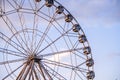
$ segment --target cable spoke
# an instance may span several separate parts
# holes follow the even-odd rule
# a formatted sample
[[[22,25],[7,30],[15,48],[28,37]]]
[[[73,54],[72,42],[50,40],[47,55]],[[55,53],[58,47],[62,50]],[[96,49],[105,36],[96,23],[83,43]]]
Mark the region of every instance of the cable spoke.
[[[40,56],[44,57],[56,55],[59,54],[57,55],[62,54],[67,54],[74,51],[81,50],[83,48],[75,48],[77,49],[72,49],[66,50],[55,52],[42,55]]]
[[[10,39],[10,38],[8,38],[7,36],[0,32],[0,33],[2,36],[0,36],[1,39],[3,39],[7,43],[13,47],[14,48],[22,53],[21,54],[26,55],[26,54],[25,54],[20,50],[15,45],[19,46],[20,47],[18,44]],[[11,44],[9,41],[6,40],[11,40],[12,43],[14,43],[14,44]],[[2,37],[5,37],[5,38]],[[6,39],[5,38],[6,38]]]
[[[78,70],[76,71],[84,72],[88,71],[88,70],[81,68],[79,68],[79,66],[85,64],[85,62],[82,63],[77,66],[75,66],[68,64],[59,62],[46,59],[45,59],[42,61],[48,64],[59,66],[65,68],[73,70]]]
[[[26,20],[24,19],[23,21],[23,17],[22,19],[23,15],[22,13],[21,16],[19,12],[18,15],[22,29],[23,31],[24,29],[24,22],[22,22]],[[28,46],[28,42],[25,35],[26,35],[24,31],[23,32],[23,36],[25,41],[23,41],[23,42],[29,51],[30,51],[30,50]],[[27,31],[26,30],[26,32],[27,32]]]
[[[18,67],[12,71],[10,72],[12,73],[10,73],[3,78],[2,80],[4,80],[14,73],[15,72],[25,64],[24,62],[23,64]]]
[[[15,9],[17,8],[8,0],[6,1]]]
[[[15,27],[11,21],[8,17],[7,15],[6,18],[9,22],[11,24],[9,25],[7,21],[2,17],[3,21],[5,22],[7,26],[10,30],[11,32],[15,37],[19,44],[20,48],[24,50],[26,52],[27,52],[24,48],[20,41],[19,40],[16,35],[13,34],[17,33],[17,31]],[[23,41],[22,36],[21,38],[20,34],[18,34],[22,41]],[[10,25],[11,25],[11,26],[10,27]]]
[[[13,1],[16,5],[18,7],[19,6],[20,8],[20,5],[15,1],[17,0],[13,0]]]
[[[34,44],[35,36],[35,31],[34,31],[36,28],[35,29],[37,15],[35,13],[34,18],[33,25],[32,38],[31,47],[31,51],[33,51]]]
[[[70,29],[64,33],[52,42],[40,51],[36,54],[38,55],[47,48],[53,44],[61,38],[73,28]]]
[[[19,47],[25,51],[26,53],[26,51],[18,39],[16,35],[15,36],[15,37],[19,44],[20,44]],[[14,35],[14,33],[12,29],[11,29],[9,25],[3,17],[2,18],[6,24],[9,28],[13,35]],[[12,26],[13,26],[12,23],[10,22]],[[10,40],[12,39],[7,38]],[[22,53],[25,55],[27,54]],[[8,17],[7,19],[9,20]],[[15,31],[17,32],[16,29]],[[16,44],[18,45],[17,42]],[[14,28],[15,27],[13,27],[13,28]],[[12,42],[13,42],[13,41],[12,40]],[[14,41],[14,43],[15,43],[15,42]]]
[[[15,63],[26,60],[27,59],[17,59],[15,60],[11,60],[0,62],[0,65],[10,64],[11,63]]]
[[[20,57],[24,57],[25,59],[25,56],[20,55],[18,55],[22,53],[18,52],[6,49],[2,48],[0,48],[0,52],[3,54],[7,54]]]
[[[42,36],[39,42],[38,43],[38,44],[35,50],[33,51],[36,52],[37,52],[42,44],[42,43],[47,35],[47,33],[48,33],[50,29],[52,24],[52,20],[53,20],[56,14],[57,13],[54,13],[52,19],[51,17],[49,23]]]
[[[26,0],[21,0],[21,2],[19,3],[21,7],[22,7],[25,1]]]
[[[78,77],[82,80],[83,80],[81,76],[75,71],[73,72],[77,73],[75,74],[79,76]]]
[[[44,65],[56,74],[58,74],[54,76],[57,77],[57,78],[67,80],[66,78],[65,78],[60,74],[47,65],[45,63]],[[50,71],[49,70],[49,72],[50,72]],[[62,78],[59,78],[60,77]]]

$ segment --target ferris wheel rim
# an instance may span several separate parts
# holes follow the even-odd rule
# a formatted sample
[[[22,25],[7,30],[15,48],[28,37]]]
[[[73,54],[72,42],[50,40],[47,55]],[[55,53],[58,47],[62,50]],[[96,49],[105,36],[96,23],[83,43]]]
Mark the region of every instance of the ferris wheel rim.
[[[42,65],[41,61],[42,61],[43,58],[38,58],[34,55],[30,56],[32,55],[29,56],[34,58],[30,59],[32,61],[34,60],[37,64],[39,59],[40,61],[40,62],[38,65],[40,69],[41,68],[40,65],[39,65],[40,63],[44,72],[45,73],[47,74],[47,77],[49,77],[51,79],[49,74],[48,74],[49,73],[51,73],[52,75],[56,75],[56,74],[60,76],[62,77],[60,78],[64,77],[58,74],[59,73],[53,74],[52,74],[52,73],[48,71],[49,70],[46,71],[45,68],[42,66],[46,66],[47,68],[48,64],[47,66],[46,63]],[[14,13],[18,13],[19,11],[18,9],[18,12],[16,11],[17,9],[14,11],[13,9],[13,13],[9,13],[9,11],[7,15],[6,12],[2,11],[4,12],[1,11],[2,14],[0,14],[0,18],[3,18],[3,20],[5,16],[6,17],[8,15],[13,15]],[[17,32],[12,35],[6,43],[7,44],[7,42],[11,42],[12,38],[17,37],[15,36],[19,34],[20,36],[21,34],[19,33],[25,33],[25,30],[24,32],[25,29],[21,29],[23,30]],[[85,45],[83,41],[81,44],[83,44],[83,48],[81,48],[81,49],[85,48],[86,50],[88,46],[89,48],[90,46],[88,40],[85,39],[86,43]],[[86,37],[84,32],[82,28],[81,27],[80,25],[80,30],[81,32],[82,30],[82,34],[78,32],[78,36],[82,37],[80,38],[85,38]],[[65,9],[66,13],[63,12],[64,16],[68,15],[66,14],[71,14],[64,6],[64,11]],[[51,44],[50,42],[51,45],[59,39],[65,35],[63,35],[59,38],[58,36],[58,39],[54,40],[51,39]],[[87,72],[88,71],[91,71],[86,75],[90,76],[95,74],[90,70],[89,69],[89,66]],[[47,48],[50,47],[49,46],[49,45],[48,43],[48,47],[47,46],[38,52],[37,55],[39,54]],[[76,21],[78,20],[75,19],[75,17],[71,16],[73,17],[73,19],[75,22],[75,24],[81,25]],[[69,67],[69,66],[67,63],[66,66],[70,68],[73,69],[72,67],[74,67],[75,70],[77,67],[78,66],[73,66]],[[63,5],[58,2],[59,1],[53,0],[54,2],[61,6]],[[85,55],[88,60],[89,57],[92,58],[92,54],[90,52],[90,56],[86,55]],[[59,62],[59,66],[64,66],[65,68],[65,64],[64,64],[60,62]],[[3,36],[0,36],[0,39],[4,39],[3,35],[1,34],[5,34],[1,32],[0,31],[1,35]],[[6,44],[4,48],[6,49],[4,50],[9,50],[7,48],[9,47],[9,43],[7,47],[7,45]],[[54,50],[53,55],[58,52],[59,53],[60,51],[55,50],[57,51],[56,53]],[[50,61],[52,62],[48,62],[51,64],[53,64],[53,62],[51,60],[47,60]],[[70,21],[72,22],[70,22],[74,27],[74,22]],[[93,63],[91,63],[90,68],[92,64],[92,69],[93,71]],[[58,65],[55,61],[54,61],[54,65]],[[54,4],[53,6],[56,8],[58,7]],[[45,55],[48,55],[46,54],[42,55],[39,56],[42,57]],[[33,15],[37,15],[37,13],[33,13],[35,14],[31,14]],[[30,62],[30,65],[34,65],[32,64],[34,63]],[[28,29],[29,30],[33,30],[33,31],[36,29]],[[70,32],[73,28],[71,26]],[[66,34],[70,31],[63,33]],[[43,32],[39,31],[43,34],[45,33]],[[30,34],[29,31],[27,34],[31,35]],[[49,66],[48,68],[51,70],[52,70]],[[45,35],[49,37],[46,33]],[[8,70],[8,75],[10,73]],[[19,9],[23,9],[25,8],[21,8]],[[25,11],[21,12],[21,13],[25,13],[23,12]],[[73,52],[75,49],[77,48],[73,49]],[[68,79],[63,78],[66,80]],[[5,55],[7,54],[5,53],[4,53]],[[0,64],[2,64],[1,61]],[[89,77],[92,78],[94,77]],[[11,10],[10,12],[12,12]],[[27,14],[29,14],[28,12]],[[76,27],[78,25],[75,26]],[[47,40],[46,43],[47,44]],[[44,59],[46,60],[48,59]],[[89,61],[87,62],[89,63]],[[84,63],[86,63],[85,61]],[[47,73],[47,71],[49,72]],[[27,30],[27,27],[26,29]],[[48,42],[49,43],[49,40]],[[86,45],[87,43],[87,46]],[[2,50],[1,51],[2,53]],[[55,67],[56,69],[56,66]]]

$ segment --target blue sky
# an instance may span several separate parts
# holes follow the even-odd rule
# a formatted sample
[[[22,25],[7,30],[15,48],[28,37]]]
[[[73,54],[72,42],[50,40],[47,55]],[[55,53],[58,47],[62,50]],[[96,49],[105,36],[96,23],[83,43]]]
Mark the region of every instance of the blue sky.
[[[120,65],[120,42],[119,44],[120,38],[120,0],[57,0],[61,3],[69,10],[78,21],[81,25],[84,31],[85,32],[88,39],[92,48],[92,51],[95,62],[95,71],[96,75],[95,80],[116,80],[116,79],[120,80],[120,73],[119,69]]]
[[[59,2],[69,10],[67,11],[71,11],[70,12],[77,20],[79,22],[85,33],[91,46],[94,60],[95,62],[95,71],[96,75],[95,80],[116,80],[116,79],[120,80],[120,69],[119,71],[120,63],[120,27],[120,0],[56,0]]]

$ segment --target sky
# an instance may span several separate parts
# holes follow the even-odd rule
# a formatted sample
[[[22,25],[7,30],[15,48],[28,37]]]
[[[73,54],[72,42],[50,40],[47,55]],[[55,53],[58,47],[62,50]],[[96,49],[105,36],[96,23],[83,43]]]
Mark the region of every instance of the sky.
[[[120,38],[120,0],[56,0],[59,2],[73,15],[80,24],[84,31],[87,37],[89,42],[92,49],[92,54],[94,59],[95,65],[94,64],[94,69],[96,76],[94,80],[120,80],[120,69],[119,71],[120,63],[120,42],[119,44]]]
[[[120,0],[58,0],[62,5],[66,7],[70,12],[77,20],[79,22],[85,33],[91,46],[92,50],[93,57],[95,62],[95,66],[94,67],[96,75],[95,80],[120,80],[120,73],[119,69],[120,65],[120,42],[119,44],[120,38]]]

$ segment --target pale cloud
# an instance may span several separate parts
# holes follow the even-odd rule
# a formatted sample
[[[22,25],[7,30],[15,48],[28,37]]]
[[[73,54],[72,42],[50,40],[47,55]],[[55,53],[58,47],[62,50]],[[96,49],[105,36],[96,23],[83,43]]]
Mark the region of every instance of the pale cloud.
[[[56,61],[56,62],[60,61],[66,57],[70,55],[70,52],[66,52],[64,53],[56,54],[50,57],[49,60]]]
[[[67,0],[56,0],[59,2],[68,9],[68,12],[69,10],[82,26],[89,27],[107,27],[120,26],[120,0],[69,0],[71,1]]]
[[[107,27],[120,26],[120,1],[118,0],[70,0],[72,1],[67,0],[65,1],[59,0],[73,15],[80,23],[86,27]]]
[[[70,52],[66,52],[64,53],[56,54],[49,57],[48,60],[55,62],[59,62],[57,63],[61,62],[65,64],[69,64],[69,65],[71,64],[64,60],[64,59],[69,57],[66,57],[70,55]],[[54,65],[47,64],[50,66],[53,68],[54,68]]]
[[[113,58],[111,59],[116,59],[117,56],[119,58],[120,57],[120,53],[112,53],[107,55],[110,59]]]

